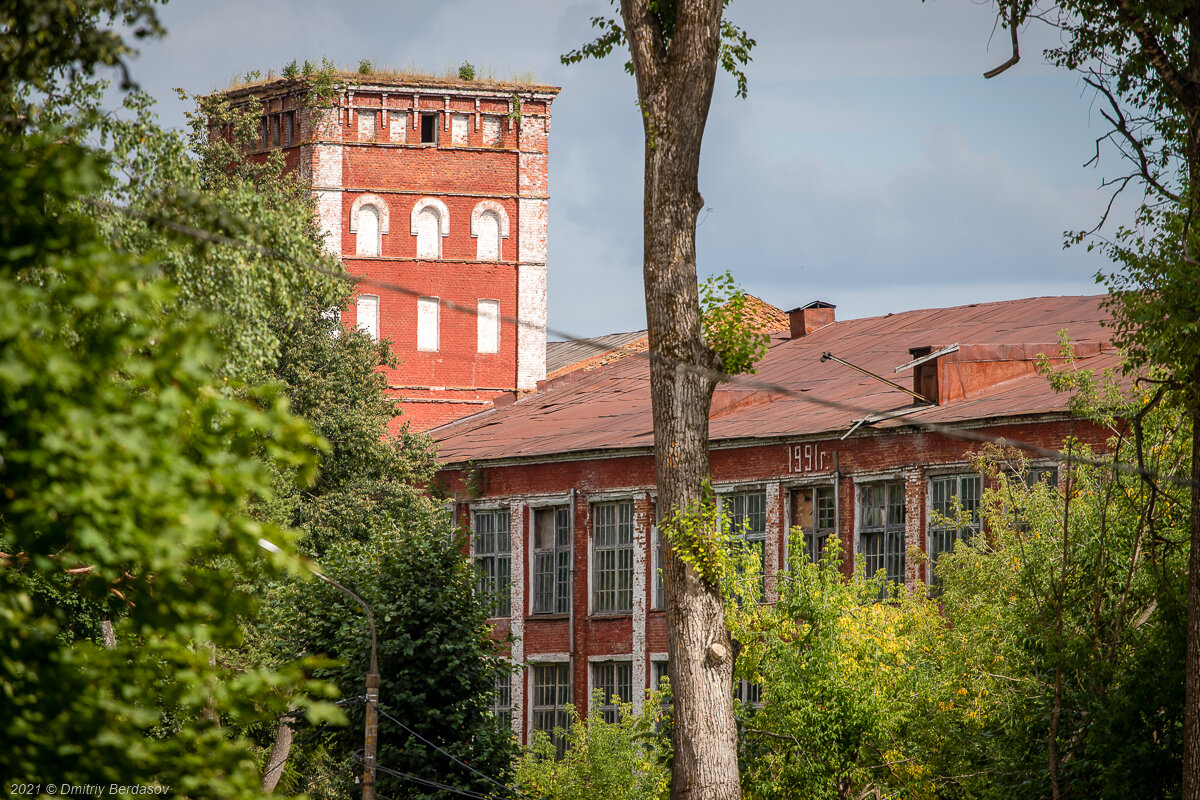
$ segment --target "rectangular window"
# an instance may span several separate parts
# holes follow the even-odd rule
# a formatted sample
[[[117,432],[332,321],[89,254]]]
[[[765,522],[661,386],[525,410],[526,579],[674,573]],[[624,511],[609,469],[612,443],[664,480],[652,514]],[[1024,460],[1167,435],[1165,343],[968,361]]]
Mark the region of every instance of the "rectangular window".
[[[633,542],[633,502],[625,502],[598,504],[593,507],[593,612],[599,614],[632,614]]]
[[[295,141],[295,112],[288,112],[284,117],[284,124],[285,146],[290,147],[294,145]]]
[[[281,115],[276,114],[270,116],[271,140],[272,146],[277,147],[280,145],[281,128]]]
[[[554,664],[532,664],[532,726],[534,731],[542,731],[549,735],[554,743],[557,756],[561,758],[565,750],[566,741],[565,734],[569,724],[566,706],[571,700],[570,691],[570,666],[567,662]]]
[[[791,521],[794,535],[803,536],[803,548],[809,560],[814,563],[819,562],[824,552],[828,536],[835,532],[836,522],[836,496],[832,486],[802,487],[793,491],[791,497]]]
[[[379,341],[379,297],[371,295],[358,295],[357,300],[357,327],[365,332],[374,340]]]
[[[656,525],[651,529],[651,539],[653,551],[653,591],[651,603],[651,609],[665,609],[665,575],[664,570],[665,548],[667,547],[666,536],[662,533],[660,528]]]
[[[500,325],[499,300],[480,299],[478,303],[477,337],[478,353],[497,353],[499,348]]]
[[[668,669],[668,661],[651,661],[652,671],[652,679],[651,688],[654,690],[662,689],[664,682],[669,680]]]
[[[507,671],[495,678],[493,697],[490,706],[490,710],[496,720],[498,727],[502,730],[511,729],[512,711],[512,696],[511,687],[512,673]]]
[[[269,117],[263,116],[261,119],[261,124],[260,133],[261,149],[268,149],[270,145],[269,135],[270,137],[270,130]]]
[[[859,530],[861,541],[861,553],[864,559],[865,573],[868,577],[875,575],[879,570],[884,570],[888,579],[900,583],[905,581],[905,486],[902,480],[861,485],[860,489]]]
[[[728,521],[730,532],[734,535],[741,537],[746,546],[755,553],[758,564],[758,590],[760,600],[765,589],[764,578],[766,564],[766,493],[762,492],[746,492],[722,496],[723,511]]]
[[[570,610],[572,533],[571,528],[571,513],[568,507],[537,509],[534,513],[533,576],[533,614],[567,614]]]
[[[979,530],[980,523],[978,513],[981,490],[981,479],[979,474],[964,474],[933,477],[930,481],[930,511],[929,532],[930,578],[935,590],[941,585],[936,576],[936,566],[941,553],[952,551],[957,541],[969,539],[972,534]],[[963,516],[970,514],[970,520],[961,520],[964,524],[956,526],[955,521],[960,519],[960,511]]]
[[[439,313],[439,298],[433,297],[422,297],[417,300],[417,351],[437,352],[440,348]]]
[[[420,119],[421,129],[421,138],[420,140],[422,144],[436,144],[438,140],[438,113],[427,113],[421,115]]]
[[[619,719],[619,706],[623,703],[630,703],[632,698],[632,661],[613,661],[611,662],[597,662],[592,665],[593,690],[602,694],[598,708],[605,721],[615,724]]]
[[[508,617],[511,613],[510,585],[511,581],[511,557],[508,510],[501,510],[475,513],[473,521],[473,557],[478,576],[478,589],[481,595],[492,600],[491,617]]]
[[[722,499],[724,512],[728,520],[730,532],[742,537],[749,547],[758,553],[760,571],[765,568],[766,514],[766,492],[746,492],[736,494],[724,495]]]
[[[735,682],[734,697],[746,705],[757,707],[763,706],[762,695],[762,685],[757,683],[745,680],[739,680]]]

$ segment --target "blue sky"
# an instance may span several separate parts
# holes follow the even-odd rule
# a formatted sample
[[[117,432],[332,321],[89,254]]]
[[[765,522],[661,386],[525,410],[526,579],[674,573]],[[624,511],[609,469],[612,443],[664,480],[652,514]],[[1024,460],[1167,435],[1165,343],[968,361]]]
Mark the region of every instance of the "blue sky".
[[[1007,58],[1008,36],[992,34],[991,6],[966,0],[823,0],[808,2],[734,0],[728,15],[756,38],[748,101],[735,98],[731,79],[719,79],[705,136],[700,186],[707,205],[697,236],[700,274],[731,270],[745,289],[786,310],[817,298],[837,304],[841,319],[923,308],[1040,295],[1098,293],[1094,273],[1109,267],[1098,253],[1062,247],[1062,231],[1093,226],[1108,199],[1098,183],[1122,167],[1111,156],[1097,169],[1083,167],[1104,124],[1079,79],[1042,63],[1041,50],[1056,40],[1045,26],[1026,31],[1020,64],[999,78],[984,80],[981,73]],[[622,71],[623,56],[564,68],[557,57],[590,38],[589,17],[610,12],[607,0],[442,0],[438,2],[297,0],[175,0],[161,11],[168,38],[147,44],[133,64],[134,77],[157,99],[166,125],[182,125],[184,108],[171,89],[209,92],[244,72],[325,56],[345,66],[365,57],[384,65],[441,71],[466,60],[501,79],[522,71],[563,89],[552,109],[549,326],[577,336],[636,329],[644,325],[641,289],[641,131],[632,79]],[[1114,219],[1129,218],[1127,202]]]

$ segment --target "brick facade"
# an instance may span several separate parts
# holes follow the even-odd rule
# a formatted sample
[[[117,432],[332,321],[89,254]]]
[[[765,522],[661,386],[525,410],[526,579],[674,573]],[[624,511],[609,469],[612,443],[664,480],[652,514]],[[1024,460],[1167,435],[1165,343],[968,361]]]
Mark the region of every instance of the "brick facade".
[[[652,661],[664,659],[667,648],[664,610],[653,607],[657,573],[653,553],[656,488],[652,453],[646,451],[479,467],[470,482],[483,490],[480,498],[470,499],[463,468],[448,468],[439,475],[443,487],[460,500],[455,505],[456,521],[469,529],[474,509],[509,508],[513,535],[512,554],[511,617],[492,620],[499,635],[511,632],[515,639],[511,656],[517,664],[571,662],[572,700],[578,708],[587,708],[591,690],[591,669],[598,659],[622,658],[633,663],[633,707],[640,708],[653,676]],[[859,532],[859,485],[884,479],[903,481],[906,511],[904,543],[908,552],[927,552],[930,514],[929,482],[932,475],[971,472],[969,461],[979,445],[940,434],[882,431],[842,441],[836,438],[716,447],[711,452],[712,478],[717,492],[762,492],[766,499],[766,572],[773,575],[804,542],[793,528],[801,522],[790,518],[792,493],[819,486],[833,486],[837,497],[837,533],[845,554],[845,575],[855,575],[863,545]],[[535,614],[530,602],[531,511],[549,506],[570,506],[572,514],[571,614]],[[593,584],[594,507],[617,500],[633,503],[633,601],[630,613],[602,614],[594,612]],[[975,433],[1023,441],[1056,450],[1071,435],[1099,449],[1109,433],[1089,423],[1058,415],[1057,419],[1042,419],[975,429]],[[531,670],[523,670],[513,678],[513,728],[526,742],[532,723],[523,699],[530,695]],[[929,579],[928,565],[906,558],[905,584],[914,589]],[[776,595],[775,585],[767,579],[768,600]]]
[[[263,104],[263,149],[282,147],[287,168],[297,170],[312,185],[318,225],[328,250],[341,258],[350,273],[364,277],[357,294],[368,295],[380,338],[389,339],[400,363],[384,370],[390,394],[403,400],[401,418],[421,431],[491,407],[497,394],[534,390],[545,374],[545,348],[550,108],[557,87],[440,80],[392,80],[379,76],[345,75],[331,108],[309,109],[304,79],[282,79],[226,92],[232,104],[253,96]],[[487,351],[478,309],[480,300],[495,301],[498,319],[495,353]],[[418,347],[418,297],[436,304],[436,326],[428,316],[435,344]],[[360,324],[356,297],[341,314],[346,326]],[[426,239],[422,225],[438,231]]]

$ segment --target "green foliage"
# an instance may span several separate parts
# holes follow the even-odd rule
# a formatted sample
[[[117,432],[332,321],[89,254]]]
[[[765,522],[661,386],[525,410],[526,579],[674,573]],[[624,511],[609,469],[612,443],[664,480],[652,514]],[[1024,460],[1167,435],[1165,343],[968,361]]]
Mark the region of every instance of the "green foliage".
[[[1115,315],[1115,340],[1125,349],[1130,369],[1156,368],[1168,387],[1179,393],[1187,407],[1200,410],[1200,293],[1195,292],[1200,280],[1200,263],[1185,256],[1200,252],[1200,233],[1190,222],[1195,210],[1143,206],[1136,228],[1120,228],[1112,240],[1100,246],[1106,255],[1123,266],[1123,271],[1100,275],[1111,292],[1105,302]]]
[[[474,81],[476,77],[476,69],[467,59],[462,64],[458,69],[457,74],[459,79],[465,81]]]
[[[581,720],[575,709],[569,707],[570,725],[565,733],[566,747],[562,758],[556,758],[554,742],[542,731],[535,732],[533,742],[516,766],[516,783],[523,794],[537,800],[591,800],[596,797],[617,800],[656,800],[669,796],[670,738],[663,730],[665,704],[661,692],[648,693],[642,713],[634,714],[630,705],[621,705],[617,722],[607,722],[598,707],[604,701],[598,691],[586,720]]]
[[[125,60],[137,52],[121,37],[120,29],[127,31],[136,39],[163,36],[164,30],[158,20],[154,0],[8,0],[0,10],[0,60],[6,67],[0,74],[0,125],[10,130],[19,130],[31,122],[37,122],[38,107],[57,105],[69,99],[78,76],[92,77],[99,66],[114,67],[121,71],[124,89],[132,85]]]
[[[793,546],[789,569],[775,577],[780,597],[774,605],[743,605],[728,612],[731,633],[742,645],[734,676],[763,685],[762,708],[741,708],[741,756],[743,792],[747,798],[835,798],[869,796],[875,790],[887,793],[902,786],[908,793],[918,788],[920,767],[904,749],[903,734],[924,710],[918,681],[914,681],[914,652],[923,632],[940,627],[936,606],[919,595],[899,594],[893,602],[875,602],[887,581],[881,576],[847,582],[842,575],[840,549],[831,541],[818,565],[807,562],[803,546]]]
[[[293,60],[286,65],[285,66],[282,71],[282,76],[286,78],[294,78],[301,74],[299,66],[294,58]]]
[[[373,67],[371,61],[368,59],[364,58],[359,61],[357,70],[360,75],[370,75],[373,71]]]
[[[242,82],[247,84],[252,83],[261,79],[262,75],[261,70],[252,70],[246,72],[242,78]]]
[[[242,154],[260,137],[258,108],[234,111],[222,97],[206,99],[189,118],[190,129],[186,134],[162,130],[155,121],[152,100],[138,92],[127,96],[123,118],[106,117],[99,125],[98,135],[122,180],[102,196],[111,206],[98,215],[107,234],[125,250],[153,257],[164,274],[178,285],[177,307],[201,307],[220,313],[219,334],[228,347],[222,370],[232,380],[261,382],[278,361],[282,337],[299,316],[342,305],[349,289],[339,262],[319,249],[310,193],[296,175],[282,175],[282,155],[276,150],[261,163],[250,162]],[[209,123],[227,128],[228,138],[208,135]],[[180,226],[206,235],[179,233]]]
[[[747,295],[737,287],[730,272],[726,270],[723,274],[709,277],[699,285],[699,295],[705,343],[720,357],[722,371],[727,375],[752,374],[757,372],[756,364],[766,354],[770,339],[769,334],[755,328],[745,314]]]
[[[97,158],[52,138],[8,138],[0,152],[0,319],[0,547],[3,551],[0,602],[0,704],[3,780],[162,785],[187,796],[256,796],[258,773],[238,732],[265,715],[278,714],[282,691],[302,684],[297,670],[250,670],[235,675],[210,661],[211,648],[238,642],[238,615],[252,613],[256,600],[236,582],[234,570],[258,569],[257,536],[289,538],[287,532],[248,517],[248,502],[271,499],[271,468],[311,481],[321,443],[274,389],[244,387],[236,398],[220,390],[211,368],[220,353],[209,322],[192,311],[165,314],[175,301],[173,288],[127,256],[116,253],[86,218],[69,210],[77,195],[99,191],[105,177]],[[104,650],[81,636],[90,632],[69,617],[80,606],[96,617],[116,619],[117,648]]]
[[[1169,476],[1186,476],[1190,468],[1190,427],[1182,411],[1138,391],[1117,401],[1101,380],[1089,377],[1081,404],[1102,422],[1114,414],[1135,424],[1135,438],[1115,436],[1111,443],[1115,459],[1143,465],[1164,477],[1162,482],[1081,464],[1070,469],[1064,491],[1043,482],[1029,486],[1022,456],[994,448],[983,455],[995,487],[985,492],[984,516],[989,534],[939,559],[946,626],[925,642],[921,668],[930,674],[936,693],[924,702],[934,712],[915,730],[914,743],[925,752],[929,769],[967,797],[1039,798],[1048,794],[1047,750],[1055,706],[1059,705],[1056,739],[1061,790],[1072,797],[1177,797],[1180,791],[1189,496],[1186,490],[1168,484]],[[1079,385],[1070,364],[1054,380]],[[1089,456],[1074,443],[1070,450]]]
[[[721,43],[718,58],[721,68],[734,77],[737,84],[736,95],[745,99],[748,93],[748,81],[743,68],[752,60],[750,53],[756,43],[745,31],[726,19],[721,20]],[[616,18],[598,16],[590,18],[592,27],[600,31],[596,39],[560,56],[560,62],[566,65],[577,63],[589,58],[601,59],[609,55],[615,47],[624,47],[627,43],[625,30]],[[650,11],[656,16],[669,53],[677,11],[677,0],[651,0]],[[627,73],[633,74],[632,61],[627,61],[624,66]],[[728,8],[731,0],[723,0],[722,11]],[[609,0],[615,6],[617,0]]]
[[[393,520],[393,529],[375,534],[368,543],[348,539],[329,544],[322,558],[325,573],[359,593],[372,608],[378,629],[381,708],[472,767],[503,782],[515,749],[510,730],[500,730],[487,709],[496,678],[511,667],[490,635],[487,614],[474,590],[476,575],[463,555],[467,543],[450,529],[443,510],[427,502],[403,520]],[[314,673],[335,683],[347,698],[361,695],[369,660],[370,638],[362,611],[351,599],[323,582],[291,580],[268,586],[268,608],[257,634],[284,659],[315,651],[338,655],[340,665]],[[488,794],[494,787],[419,741],[381,714],[378,762],[388,768]],[[347,729],[317,732],[346,776],[356,771],[351,754],[362,747],[363,705],[356,704],[348,710],[353,724]],[[379,777],[380,792],[394,797],[411,796],[411,785],[383,773]],[[301,782],[295,786],[325,798],[319,786]]]

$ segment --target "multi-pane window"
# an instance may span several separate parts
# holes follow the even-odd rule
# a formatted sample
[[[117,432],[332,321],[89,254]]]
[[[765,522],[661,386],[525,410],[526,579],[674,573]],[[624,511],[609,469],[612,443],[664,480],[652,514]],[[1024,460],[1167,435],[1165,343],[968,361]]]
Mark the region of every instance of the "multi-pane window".
[[[571,700],[570,691],[570,671],[568,662],[551,664],[532,664],[532,726],[535,731],[542,731],[549,735],[554,743],[557,755],[561,757],[565,749],[565,732],[569,724],[566,706]]]
[[[598,709],[605,720],[610,723],[616,723],[619,718],[619,704],[632,702],[632,661],[595,662],[592,666],[593,689],[601,693],[600,705]]]
[[[497,722],[497,726],[502,730],[511,728],[512,712],[512,693],[511,688],[512,672],[506,671],[495,678],[494,687],[490,710]]]
[[[666,538],[659,527],[655,525],[651,532],[651,536],[653,552],[652,609],[665,609],[665,574],[664,570],[665,550],[667,546]]]
[[[866,576],[873,576],[880,570],[884,570],[889,580],[902,583],[905,579],[905,487],[902,481],[867,484],[860,486],[860,520],[859,529]]]
[[[663,688],[664,682],[669,680],[668,669],[668,661],[651,661],[652,671],[652,678],[651,689],[656,690]]]
[[[722,498],[723,508],[732,533],[742,538],[745,543],[757,556],[759,571],[759,592],[763,589],[761,577],[765,572],[766,548],[766,492],[746,492],[728,495]]]
[[[537,509],[534,514],[533,577],[533,614],[567,613],[570,609],[571,575],[572,571],[571,556],[572,546],[571,515],[569,507]]]
[[[508,510],[476,512],[474,516],[473,539],[473,556],[478,575],[478,587],[481,595],[492,600],[491,617],[509,617],[511,612],[511,605],[509,588],[511,579],[511,559]]]
[[[762,685],[757,683],[745,680],[739,680],[735,682],[734,697],[744,704],[757,707],[762,705]]]
[[[819,562],[825,550],[825,546],[829,536],[835,532],[836,522],[836,495],[833,486],[817,486],[795,489],[791,496],[791,517],[793,529],[798,528],[803,539],[803,547],[808,559],[814,563]]]
[[[931,507],[929,552],[930,558],[930,574],[935,586],[941,584],[936,577],[936,566],[941,553],[952,551],[957,541],[968,539],[980,526],[978,513],[981,489],[980,474],[969,474],[938,476],[930,480],[930,503]]]
[[[1038,467],[1030,467],[1018,476],[1014,475],[1010,477],[1022,483],[1031,490],[1037,486],[1043,484],[1054,490],[1058,485],[1058,471],[1056,466],[1040,466]],[[1015,530],[1025,532],[1030,529],[1031,524],[1025,509],[1020,506],[1011,510]]]
[[[624,502],[598,504],[593,507],[593,612],[599,614],[623,614],[632,612],[633,596],[633,502]]]

